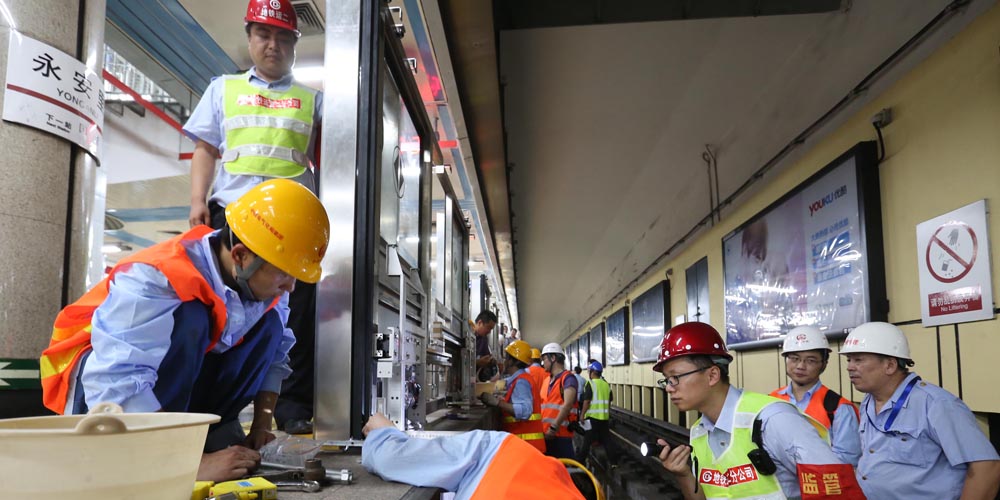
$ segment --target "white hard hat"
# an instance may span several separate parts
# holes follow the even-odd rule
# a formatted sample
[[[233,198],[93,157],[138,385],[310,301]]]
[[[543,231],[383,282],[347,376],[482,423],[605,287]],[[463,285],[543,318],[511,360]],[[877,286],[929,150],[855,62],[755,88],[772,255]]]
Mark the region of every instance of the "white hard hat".
[[[825,335],[817,328],[813,326],[801,326],[793,329],[787,333],[783,345],[782,353],[787,353],[814,350],[823,350],[830,351],[829,344]]]
[[[565,353],[562,347],[557,343],[547,343],[543,348],[541,352],[542,355],[549,354],[560,354],[565,356]]]
[[[901,329],[891,324],[882,322],[871,322],[862,324],[853,330],[844,341],[844,345],[839,353],[843,355],[854,353],[873,353],[900,358],[912,361],[907,339]]]

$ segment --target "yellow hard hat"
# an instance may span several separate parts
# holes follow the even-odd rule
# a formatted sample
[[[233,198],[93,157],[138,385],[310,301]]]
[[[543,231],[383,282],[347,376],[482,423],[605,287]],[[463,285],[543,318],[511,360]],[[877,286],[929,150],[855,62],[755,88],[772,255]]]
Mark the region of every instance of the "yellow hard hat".
[[[531,364],[532,360],[531,355],[531,348],[528,343],[520,340],[515,340],[506,347],[505,351],[514,358],[526,364]]]
[[[541,357],[541,352],[539,349],[535,348],[531,348],[531,358],[534,359],[540,359]]]
[[[312,192],[297,182],[286,179],[273,179],[257,185],[235,201],[228,204],[225,211],[226,220],[233,234],[248,248],[262,259],[299,280],[309,283],[317,283],[321,274],[321,262],[328,245],[330,229],[327,213],[320,201]]]

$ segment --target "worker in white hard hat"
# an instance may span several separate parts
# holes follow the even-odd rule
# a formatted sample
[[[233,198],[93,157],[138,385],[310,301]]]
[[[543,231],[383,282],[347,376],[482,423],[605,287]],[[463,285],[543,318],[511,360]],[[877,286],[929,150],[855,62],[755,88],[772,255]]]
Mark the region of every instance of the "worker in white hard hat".
[[[858,438],[859,420],[858,409],[854,404],[820,382],[820,376],[827,368],[831,350],[826,337],[819,329],[813,326],[800,326],[789,331],[784,340],[782,352],[789,384],[774,391],[769,395],[791,402],[801,411],[823,424],[829,431],[833,452],[846,463],[856,467],[861,453],[860,442]]]
[[[546,442],[546,454],[558,458],[572,459],[575,455],[572,442],[573,432],[568,428],[569,424],[578,421],[577,397],[578,383],[572,372],[565,369],[566,357],[563,348],[557,343],[549,343],[543,347],[541,354],[542,366],[549,374],[548,383],[542,386],[540,393],[542,400],[541,412]]]
[[[994,499],[1000,488],[1000,456],[978,426],[973,414],[963,401],[947,391],[923,380],[909,369],[913,364],[906,337],[898,327],[888,323],[870,322],[858,326],[847,337],[839,354],[846,356],[850,380],[857,390],[867,393],[861,405],[860,437],[863,453],[857,469],[858,480],[868,499]]]

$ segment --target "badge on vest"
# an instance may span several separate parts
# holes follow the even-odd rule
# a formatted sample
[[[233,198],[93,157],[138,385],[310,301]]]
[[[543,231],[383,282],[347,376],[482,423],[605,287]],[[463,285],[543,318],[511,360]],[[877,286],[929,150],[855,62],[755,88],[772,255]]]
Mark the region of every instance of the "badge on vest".
[[[719,487],[730,487],[739,484],[758,480],[759,478],[755,469],[751,464],[746,464],[733,467],[724,472],[706,468],[701,470],[699,474],[699,483],[713,485]]]
[[[259,94],[250,95],[244,94],[239,94],[236,101],[238,106],[246,106],[263,107],[273,109],[286,109],[290,108],[301,109],[301,100],[297,98],[271,99]]]

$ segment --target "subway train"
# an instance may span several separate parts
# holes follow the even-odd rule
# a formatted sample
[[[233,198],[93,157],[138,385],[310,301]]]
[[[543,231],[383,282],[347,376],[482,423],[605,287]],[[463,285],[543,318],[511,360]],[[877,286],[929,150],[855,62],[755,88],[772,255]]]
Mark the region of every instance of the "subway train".
[[[184,470],[181,485],[221,464],[239,471],[205,476],[233,481],[272,466],[272,480],[305,490],[301,460],[323,454],[325,495],[371,498],[563,498],[925,498],[995,498],[1000,484],[1000,406],[990,367],[1000,352],[993,285],[1000,285],[990,241],[1000,227],[991,210],[999,195],[1000,5],[988,0],[558,2],[422,0],[114,0],[47,2],[0,0],[7,49],[0,142],[7,146],[0,218],[0,436],[29,450],[68,443],[71,427],[109,410],[98,433],[138,434],[133,414],[213,415],[199,470]],[[19,499],[148,487],[163,478],[77,486],[27,479],[21,447],[0,451],[0,478]],[[475,447],[484,456],[460,465],[442,459]],[[55,477],[74,478],[73,467],[54,463]],[[780,439],[798,443],[802,453],[778,451]],[[567,461],[546,461],[523,441]],[[287,490],[279,498],[318,498],[312,493]]]

